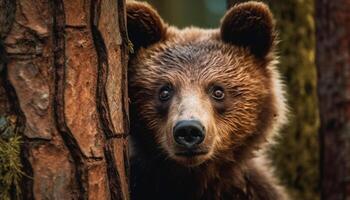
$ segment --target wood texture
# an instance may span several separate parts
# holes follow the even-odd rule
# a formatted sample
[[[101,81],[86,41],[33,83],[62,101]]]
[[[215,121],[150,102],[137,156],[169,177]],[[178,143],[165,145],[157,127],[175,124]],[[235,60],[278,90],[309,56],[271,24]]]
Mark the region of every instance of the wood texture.
[[[345,0],[316,0],[317,50],[318,86],[319,103],[321,123],[320,135],[321,145],[321,182],[322,199],[329,200],[341,200],[350,199],[350,102],[350,28],[349,24],[350,18],[350,2]]]
[[[0,101],[4,108],[10,103],[17,111],[21,124],[24,141],[22,152],[24,170],[27,175],[23,181],[23,199],[129,199],[128,193],[128,163],[127,140],[128,130],[127,73],[127,39],[125,21],[125,0],[49,0],[17,0],[15,4],[16,10],[11,30],[1,39],[7,56],[4,72],[1,77],[4,83],[2,92],[9,98]]]

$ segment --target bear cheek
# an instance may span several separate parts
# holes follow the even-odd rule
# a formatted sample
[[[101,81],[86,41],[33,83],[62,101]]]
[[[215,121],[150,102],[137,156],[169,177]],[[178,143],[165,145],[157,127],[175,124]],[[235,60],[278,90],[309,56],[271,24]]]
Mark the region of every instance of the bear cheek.
[[[255,111],[257,110],[256,105],[252,105],[251,103],[247,104],[247,100],[241,99],[227,99],[227,101],[221,105],[224,112],[217,112],[215,117],[217,122],[216,123],[217,133],[216,148],[223,150],[230,150],[234,149],[238,145],[242,144],[245,138],[249,136],[251,132],[254,132],[256,127],[255,122],[257,118],[257,114]],[[245,109],[251,107],[253,109]]]
[[[172,130],[172,126],[173,126],[171,122],[172,117],[171,112],[171,101],[167,102],[161,102],[160,103],[158,99],[154,99],[153,110],[154,114],[154,118],[155,118],[157,122],[157,126],[153,128],[153,133],[154,131],[156,141],[164,150],[166,152],[169,154],[175,154],[172,152],[173,146],[172,148],[173,144]]]
[[[155,109],[159,118],[163,119],[167,119],[168,117],[168,115],[170,107],[170,101],[162,103],[158,101],[160,100],[156,100],[157,102],[155,106]]]
[[[225,117],[225,113],[228,109],[229,111],[230,103],[229,104],[230,100],[231,99],[226,99],[223,101],[219,101],[219,102],[215,100],[211,100],[212,102],[213,109],[218,118],[220,118]]]

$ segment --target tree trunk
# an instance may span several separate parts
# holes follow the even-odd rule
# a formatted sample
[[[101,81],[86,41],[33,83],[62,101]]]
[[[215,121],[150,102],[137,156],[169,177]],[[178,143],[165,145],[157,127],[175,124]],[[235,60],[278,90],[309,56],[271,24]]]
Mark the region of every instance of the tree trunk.
[[[117,199],[128,199],[128,154],[127,149],[128,119],[128,103],[126,77],[127,57],[127,41],[124,0],[39,0],[0,0],[1,41],[7,56],[1,76],[0,99],[0,115],[16,114],[23,139],[21,154],[23,167],[25,174],[22,186],[23,199],[90,199],[94,200]],[[12,6],[15,10],[14,15],[4,12]],[[9,31],[4,31],[4,22],[10,27]],[[4,55],[1,62],[4,63]]]
[[[322,199],[329,200],[341,200],[350,199],[350,56],[350,28],[349,24],[350,18],[350,2],[345,0],[316,0],[316,7],[317,43],[317,51],[318,85],[319,103],[321,122],[320,136],[321,146],[321,179]]]

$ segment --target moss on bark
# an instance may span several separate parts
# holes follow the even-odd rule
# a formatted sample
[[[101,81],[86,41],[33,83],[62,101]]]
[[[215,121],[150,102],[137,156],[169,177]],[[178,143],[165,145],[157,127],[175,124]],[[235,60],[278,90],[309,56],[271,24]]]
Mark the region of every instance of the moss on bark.
[[[15,199],[13,198],[19,199],[20,191],[20,184],[21,178],[23,174],[21,169],[22,167],[20,159],[20,154],[21,138],[16,132],[15,124],[16,120],[16,116],[0,116],[0,177],[0,199],[4,200]]]

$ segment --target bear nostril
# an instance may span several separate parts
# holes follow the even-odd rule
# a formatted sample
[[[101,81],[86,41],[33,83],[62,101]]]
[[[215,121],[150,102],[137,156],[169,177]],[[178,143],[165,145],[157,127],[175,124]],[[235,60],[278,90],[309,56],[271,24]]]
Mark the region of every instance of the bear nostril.
[[[173,133],[174,133],[174,138],[177,143],[182,146],[184,146],[188,148],[192,148],[199,144],[204,140],[205,134],[204,128],[200,122],[195,120],[182,120],[184,121],[180,121],[175,125]]]

